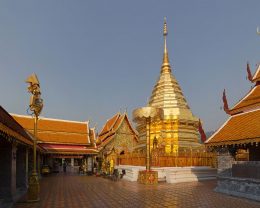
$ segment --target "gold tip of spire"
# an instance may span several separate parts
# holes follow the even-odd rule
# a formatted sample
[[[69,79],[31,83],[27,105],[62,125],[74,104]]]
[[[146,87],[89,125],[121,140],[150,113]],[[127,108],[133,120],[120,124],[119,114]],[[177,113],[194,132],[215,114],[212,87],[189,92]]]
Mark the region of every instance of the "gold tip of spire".
[[[166,17],[164,17],[164,22],[163,35],[166,36],[167,36],[168,33],[167,28]]]
[[[166,37],[168,33],[166,19],[166,17],[164,17],[164,25],[163,29],[164,43],[164,49],[163,58],[162,67],[161,71],[162,73],[167,71],[169,72],[171,71],[169,61],[167,48]]]

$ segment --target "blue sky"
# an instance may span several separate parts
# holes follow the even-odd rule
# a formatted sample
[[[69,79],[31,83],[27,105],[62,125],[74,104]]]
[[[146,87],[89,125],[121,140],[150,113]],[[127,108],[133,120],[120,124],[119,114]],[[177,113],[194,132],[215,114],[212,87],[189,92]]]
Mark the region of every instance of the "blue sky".
[[[168,32],[168,48],[170,60],[174,75],[178,81],[193,113],[202,120],[206,131],[217,129],[226,119],[227,115],[220,108],[222,104],[222,90],[226,89],[229,105],[232,106],[250,90],[251,85],[246,78],[246,61],[250,62],[252,71],[255,72],[255,65],[260,62],[260,37],[256,33],[256,28],[260,23],[260,1],[224,0],[213,1],[203,0],[185,0],[181,1],[169,0],[162,1],[154,0],[140,1],[136,0],[128,1],[117,0],[105,1],[72,1],[68,0],[22,1],[1,0],[0,5],[0,104],[9,112],[21,114],[25,114],[28,107],[29,97],[25,80],[31,73],[35,72],[40,80],[44,105],[42,115],[46,117],[84,121],[90,119],[93,126],[96,122],[99,130],[106,120],[118,111],[127,109],[130,117],[134,108],[145,106],[159,75],[163,50],[163,38],[162,34],[163,18],[167,16]]]

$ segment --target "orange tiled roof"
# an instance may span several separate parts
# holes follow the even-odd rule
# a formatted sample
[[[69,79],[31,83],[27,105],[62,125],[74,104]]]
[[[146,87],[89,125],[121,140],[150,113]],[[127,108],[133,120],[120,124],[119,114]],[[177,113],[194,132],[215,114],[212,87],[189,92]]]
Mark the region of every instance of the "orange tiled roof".
[[[82,155],[87,154],[97,154],[98,152],[96,148],[89,148],[79,145],[69,145],[51,144],[40,144],[40,146],[46,150],[46,153],[51,154],[67,154],[65,155],[72,154]]]
[[[82,122],[63,120],[53,119],[40,117],[38,121],[38,138],[41,142],[48,143],[54,143],[75,144],[79,144],[86,145],[90,144],[89,136],[88,132],[89,130],[88,126],[88,122]],[[16,115],[12,114],[13,118],[22,126],[30,132],[33,133],[34,123],[33,117],[20,115]]]
[[[99,137],[99,141],[101,141],[101,143],[105,143],[103,142],[110,140],[110,138],[112,138],[115,134],[115,132],[109,132],[105,134],[103,134],[103,135]]]
[[[120,113],[117,113],[117,114],[113,116],[113,117],[108,120],[107,121],[101,131],[99,135],[102,135],[106,133],[111,130],[120,117],[121,116]]]
[[[101,142],[103,141],[109,136],[115,133],[115,132],[119,126],[123,118],[123,116],[119,113],[117,113],[117,114],[107,121],[100,133],[98,137]]]
[[[16,140],[26,144],[33,145],[33,142],[31,137],[27,131],[14,119],[13,118],[1,105],[0,108],[0,133],[3,133],[4,135],[8,135],[16,139]]]
[[[222,127],[205,142],[207,146],[216,146],[234,144],[239,144],[255,142],[260,142],[260,109],[259,109],[231,116]]]
[[[256,85],[255,87],[251,89],[249,93],[242,99],[231,109],[230,110],[231,115],[238,113],[243,112],[246,110],[250,110],[255,109],[260,107],[260,85]]]

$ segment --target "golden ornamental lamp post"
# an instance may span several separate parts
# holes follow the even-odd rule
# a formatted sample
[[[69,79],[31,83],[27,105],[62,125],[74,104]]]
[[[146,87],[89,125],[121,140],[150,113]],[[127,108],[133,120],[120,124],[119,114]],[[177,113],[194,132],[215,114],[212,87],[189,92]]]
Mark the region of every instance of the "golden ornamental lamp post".
[[[37,135],[37,128],[38,118],[42,110],[43,106],[43,99],[41,99],[40,83],[36,75],[37,74],[32,74],[27,78],[26,83],[29,83],[28,90],[28,92],[32,94],[30,100],[30,104],[29,106],[34,116],[34,131],[33,152],[33,168],[31,176],[29,178],[28,197],[28,201],[30,202],[39,201],[39,190],[40,192],[39,180],[37,171],[36,166],[36,155]]]
[[[151,171],[151,165],[150,163],[151,159],[150,155],[151,137],[150,127],[151,123],[152,120],[162,116],[163,112],[162,113],[162,109],[158,108],[150,107],[144,107],[136,109],[133,112],[133,118],[135,122],[145,122],[146,124],[146,170],[144,171],[139,171],[138,178],[139,183],[146,184],[157,184],[158,182],[158,172],[156,171]]]

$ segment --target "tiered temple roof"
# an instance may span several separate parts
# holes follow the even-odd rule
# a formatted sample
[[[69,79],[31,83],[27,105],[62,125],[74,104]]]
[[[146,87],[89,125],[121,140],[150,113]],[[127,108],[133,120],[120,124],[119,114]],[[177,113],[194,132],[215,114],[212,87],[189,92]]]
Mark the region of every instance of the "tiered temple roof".
[[[64,120],[54,119],[49,118],[39,117],[38,123],[38,127],[37,136],[39,145],[45,149],[48,153],[67,154],[78,153],[76,154],[96,153],[97,151],[94,144],[95,134],[89,127],[89,122],[84,122]],[[19,123],[27,130],[31,133],[33,133],[34,125],[34,120],[32,117],[28,116],[12,114],[13,118]]]
[[[231,110],[230,108],[230,114],[233,115],[238,113],[245,112],[250,110],[259,109],[260,107],[260,85],[257,85],[249,91],[247,95],[236,104],[235,105]]]
[[[108,119],[98,136],[97,141],[97,145],[99,146],[103,146],[110,142],[113,139],[121,125],[124,120],[128,123],[130,129],[133,133],[133,136],[134,134],[137,141],[137,134],[131,124],[126,113],[122,114],[120,113],[115,114],[112,118]]]
[[[216,146],[236,144],[238,145],[241,144],[260,142],[260,68],[258,67],[251,81],[256,84],[255,85],[244,98],[243,98],[231,109],[227,112],[232,116],[205,142],[209,146]]]
[[[209,139],[206,143],[212,145],[222,145],[239,144],[255,142],[259,142],[260,140],[260,109],[256,110],[238,114],[231,116],[215,134],[211,137]]]

